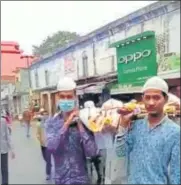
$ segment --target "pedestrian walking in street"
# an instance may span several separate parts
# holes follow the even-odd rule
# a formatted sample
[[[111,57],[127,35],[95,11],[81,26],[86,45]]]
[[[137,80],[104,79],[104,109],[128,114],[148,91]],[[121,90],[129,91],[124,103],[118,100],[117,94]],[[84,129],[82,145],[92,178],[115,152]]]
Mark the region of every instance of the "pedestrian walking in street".
[[[48,115],[47,111],[45,111],[42,107],[40,110],[40,115],[38,119],[37,126],[37,139],[39,140],[41,149],[42,155],[43,158],[46,163],[46,180],[50,180],[51,176],[51,166],[52,168],[51,161],[51,155],[50,151],[47,150],[46,138],[45,129],[45,122],[48,117]]]
[[[97,142],[96,134],[94,132],[94,138],[96,143],[97,149],[98,147],[98,152],[97,156],[95,156],[89,159],[88,161],[90,169],[89,168],[90,176],[91,177],[95,176],[93,175],[93,166],[94,165],[97,175],[97,179],[96,184],[98,184],[98,185],[103,183],[104,181],[105,169],[104,171],[105,167],[105,160],[103,160],[103,156],[100,154],[102,154],[100,149],[99,148],[99,144]],[[87,109],[88,113],[88,120],[91,115],[91,109],[95,108],[95,105],[93,101],[86,101],[84,104],[84,108]],[[83,123],[87,126],[88,123]]]
[[[5,119],[1,117],[1,184],[6,185],[9,183],[8,166],[8,154],[10,153],[12,160],[15,156],[15,154],[14,154],[12,145],[10,133]]]
[[[18,119],[20,123],[21,127],[25,126],[24,125],[23,120],[23,116],[24,115],[20,114],[18,115]]]
[[[92,164],[93,163],[97,173],[97,184],[102,184],[107,183],[107,178],[110,177],[110,168],[113,168],[112,161],[113,160],[115,160],[112,156],[111,154],[114,149],[113,140],[114,142],[115,134],[117,128],[109,128],[109,125],[105,125],[101,132],[95,132],[94,135],[95,141],[97,146],[98,152],[99,155],[91,159]],[[88,119],[89,121],[90,117],[96,115],[99,109],[95,107],[95,105],[93,101],[86,101],[84,104],[84,112],[80,114],[83,121],[87,128],[89,128],[88,123]],[[110,106],[114,106],[114,100],[111,100],[111,98],[108,104],[108,101],[101,105],[107,107]],[[122,106],[122,102],[116,101],[116,106]],[[94,174],[91,168],[91,174]],[[112,131],[114,130],[115,132]]]
[[[11,134],[12,128],[12,118],[8,110],[6,110],[3,115],[3,117],[6,121],[10,134]]]
[[[30,137],[30,133],[31,121],[31,113],[27,107],[23,113],[23,119],[26,131],[26,135],[28,139]]]
[[[59,100],[57,104],[62,112],[62,116],[58,115],[50,118],[46,120],[46,128],[47,144],[47,148],[53,153],[55,161],[55,184],[89,184],[90,182],[87,169],[86,157],[91,157],[96,156],[97,150],[93,135],[86,129],[79,118],[79,112],[77,109],[78,105],[77,103],[76,88],[76,84],[72,79],[65,77],[66,78],[61,78],[57,86]]]
[[[143,87],[143,101],[145,105],[148,115],[145,119],[138,120],[136,121],[132,121],[133,113],[122,116],[121,126],[125,129],[125,133],[123,138],[125,139],[125,148],[121,148],[126,150],[121,152],[128,154],[128,184],[180,184],[180,126],[175,123],[167,117],[164,113],[164,106],[168,99],[168,85],[165,81],[158,77],[149,78]]]

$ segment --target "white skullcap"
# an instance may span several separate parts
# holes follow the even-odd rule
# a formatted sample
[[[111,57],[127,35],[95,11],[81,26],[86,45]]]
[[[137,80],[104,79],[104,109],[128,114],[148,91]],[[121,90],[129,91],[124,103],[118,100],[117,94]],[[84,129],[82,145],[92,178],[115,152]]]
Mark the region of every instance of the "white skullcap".
[[[84,104],[84,108],[90,108],[95,107],[95,105],[93,101],[86,101]]]
[[[44,112],[45,111],[43,107],[42,109],[41,107],[40,112]]]
[[[76,84],[73,79],[72,79],[68,77],[63,77],[65,78],[61,78],[58,83],[57,86],[57,90],[60,91],[68,91],[76,89]]]
[[[152,77],[147,80],[143,87],[142,91],[143,93],[147,90],[152,89],[159,90],[167,94],[168,96],[168,91],[169,87],[168,89],[168,84],[161,78],[157,76],[153,77]]]

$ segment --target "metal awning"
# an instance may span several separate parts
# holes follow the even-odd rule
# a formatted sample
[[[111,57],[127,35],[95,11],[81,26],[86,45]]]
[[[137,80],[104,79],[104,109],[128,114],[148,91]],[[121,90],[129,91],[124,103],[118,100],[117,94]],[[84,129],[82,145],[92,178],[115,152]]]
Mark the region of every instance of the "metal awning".
[[[28,92],[14,92],[12,96],[14,97],[18,96],[27,95],[30,93]]]
[[[135,87],[137,86],[133,87],[126,87],[111,89],[110,91],[111,95],[122,94],[130,94],[137,93],[141,93],[142,89],[142,87],[140,86]]]
[[[180,69],[178,69],[174,71],[169,71],[171,72],[167,71],[159,73],[158,72],[158,76],[159,76],[164,79],[166,80],[169,79],[173,79],[180,78],[181,74],[180,73]]]
[[[91,86],[84,89],[84,93],[87,94],[97,94],[101,93],[104,86],[105,85],[100,84],[96,84],[98,85]]]
[[[84,92],[85,89],[96,85],[96,83],[89,83],[91,84],[86,84],[77,86],[77,87],[76,91],[77,95],[82,95],[86,92]]]
[[[101,93],[103,88],[104,88],[105,84],[107,84],[107,82],[105,81],[97,83],[95,83],[87,84],[79,86],[78,86],[77,90],[77,94],[79,95],[86,94],[97,94]]]
[[[52,91],[56,89],[56,86],[46,86],[48,87],[34,89],[33,92],[37,92],[46,91]]]
[[[86,88],[92,86],[96,85],[96,83],[91,83],[89,84],[85,84],[77,86],[77,90],[81,90]]]

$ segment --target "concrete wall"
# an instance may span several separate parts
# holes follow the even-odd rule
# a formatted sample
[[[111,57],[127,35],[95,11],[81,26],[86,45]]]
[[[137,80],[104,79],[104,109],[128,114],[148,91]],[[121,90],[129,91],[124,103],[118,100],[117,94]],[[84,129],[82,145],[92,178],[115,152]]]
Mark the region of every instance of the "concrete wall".
[[[19,114],[22,113],[29,104],[29,87],[28,70],[26,69],[20,69],[18,73],[17,72],[16,76],[18,79],[19,80],[15,83],[16,89],[16,94],[18,94],[18,98],[14,99],[13,102],[14,109],[15,114]]]
[[[92,36],[88,37],[85,41],[77,43],[69,48],[55,54],[51,57],[37,63],[31,67],[31,71],[32,85],[33,89],[38,89],[42,88],[47,87],[45,80],[45,70],[49,71],[50,82],[48,86],[56,85],[59,77],[65,75],[73,77],[74,79],[78,79],[84,77],[84,68],[88,71],[86,75],[90,77],[96,75],[96,74],[100,75],[116,71],[117,69],[116,53],[115,48],[109,48],[110,43],[121,40],[136,34],[149,30],[154,30],[158,36],[162,36],[166,33],[168,33],[167,50],[166,52],[176,51],[180,51],[180,9],[179,2],[159,2],[149,7],[134,13],[117,21],[117,24],[114,28],[107,26],[107,33],[105,30],[100,34],[97,30],[97,35]],[[35,71],[37,70],[39,81],[39,87],[36,87]],[[82,57],[83,55],[87,55],[87,66],[84,67]],[[115,20],[114,24],[115,26],[116,22]],[[122,23],[118,24],[120,22]]]
[[[7,84],[1,84],[1,99],[7,98],[5,97],[9,95],[11,96],[13,93],[15,89],[15,88],[14,84],[9,83]]]
[[[6,84],[1,84],[1,103],[2,107],[7,108],[5,109],[9,109],[10,112],[14,112],[13,102],[12,100],[12,96],[14,92],[15,88],[14,84],[10,83]]]

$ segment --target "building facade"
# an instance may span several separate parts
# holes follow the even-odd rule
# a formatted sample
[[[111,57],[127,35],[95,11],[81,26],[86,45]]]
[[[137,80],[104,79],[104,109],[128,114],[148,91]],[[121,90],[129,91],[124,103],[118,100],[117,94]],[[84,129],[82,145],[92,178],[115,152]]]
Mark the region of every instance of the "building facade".
[[[14,81],[6,81],[1,82],[1,105],[2,109],[9,110],[12,114],[14,111],[13,105],[12,101],[13,95],[15,88]]]
[[[20,45],[16,42],[8,41],[1,41],[1,91],[1,101],[3,105],[7,110],[8,108],[11,112],[12,113],[16,114],[20,113],[22,108],[26,106],[26,104],[23,104],[27,101],[22,101],[17,97],[13,99],[13,95],[15,95],[18,86],[25,86],[25,89],[28,90],[26,86],[26,82],[21,82],[21,83],[16,80],[18,79],[17,74],[15,75],[14,71],[16,71],[18,67],[19,68],[26,68],[30,66],[33,62],[36,62],[36,58],[32,56],[22,55],[24,51],[20,49]],[[25,72],[20,72],[19,76],[22,76],[22,79],[26,81],[29,78],[24,74],[23,73]]]
[[[13,71],[17,68],[15,67],[28,67],[27,63],[27,59],[21,57],[23,52],[23,50],[21,50],[19,44],[16,42],[12,42],[2,41],[1,44],[1,76],[14,76],[14,75]],[[30,64],[32,63],[34,59],[30,59]]]
[[[13,100],[14,114],[17,115],[22,114],[25,109],[25,108],[29,107],[29,91],[30,87],[28,77],[28,69],[24,68],[16,68],[15,72],[14,70],[15,76],[15,89],[13,93]]]
[[[76,41],[57,51],[52,55],[41,60],[31,66],[31,78],[33,91],[39,91],[42,97],[47,94],[44,102],[51,102],[51,94],[49,94],[50,90],[54,93],[55,87],[58,80],[61,76],[69,76],[78,81],[83,80],[84,84],[88,83],[89,79],[96,77],[104,76],[104,80],[111,74],[116,75],[117,68],[116,53],[116,48],[110,48],[110,44],[112,43],[149,30],[155,31],[157,38],[157,48],[159,57],[162,59],[164,55],[172,53],[180,54],[180,1],[162,1],[164,2],[159,1],[150,5],[131,14],[108,24],[92,32]],[[168,67],[163,61],[159,68],[158,74],[164,78],[180,78],[180,68],[177,61],[174,67]],[[94,93],[96,89],[91,87],[88,92]],[[46,105],[42,102],[42,106]],[[50,107],[50,104],[45,106]]]

